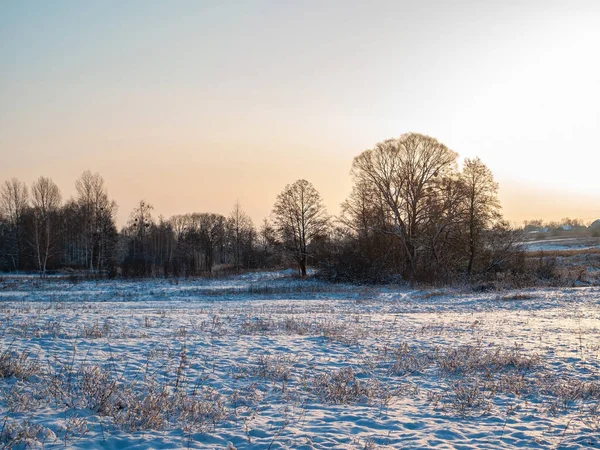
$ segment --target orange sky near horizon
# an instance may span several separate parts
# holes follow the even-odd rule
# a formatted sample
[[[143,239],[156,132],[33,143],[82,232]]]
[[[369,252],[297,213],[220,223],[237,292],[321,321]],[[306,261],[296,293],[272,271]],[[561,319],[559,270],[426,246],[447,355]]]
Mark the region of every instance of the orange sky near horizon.
[[[600,121],[600,59],[595,56],[600,45],[600,3],[592,0],[499,2],[493,5],[467,0],[449,2],[283,2],[263,0],[239,2],[145,1],[83,3],[66,1],[3,2],[0,6],[0,182],[15,176],[29,184],[41,175],[52,177],[67,198],[74,194],[74,180],[86,169],[101,173],[112,197],[119,205],[118,225],[124,225],[136,203],[145,198],[164,217],[187,212],[228,213],[237,199],[258,226],[285,185],[304,177],[320,191],[331,214],[336,214],[351,188],[350,168],[353,157],[378,142],[410,131],[431,135],[464,157],[480,156],[498,180],[505,218],[516,224],[528,219],[556,220],[574,216],[589,222],[600,217],[600,147],[597,134]]]

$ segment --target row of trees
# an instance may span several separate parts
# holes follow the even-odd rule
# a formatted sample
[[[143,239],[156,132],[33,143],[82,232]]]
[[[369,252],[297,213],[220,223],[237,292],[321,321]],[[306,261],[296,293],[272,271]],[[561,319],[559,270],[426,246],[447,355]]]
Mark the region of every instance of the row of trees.
[[[458,155],[431,137],[410,133],[380,143],[356,156],[352,165],[353,188],[349,198],[343,203],[341,217],[333,218],[328,215],[319,192],[305,179],[286,186],[276,199],[271,216],[258,230],[237,202],[227,217],[219,214],[197,213],[154,219],[152,206],[142,200],[135,208],[127,225],[118,234],[115,223],[116,203],[110,200],[102,176],[87,171],[76,182],[76,196],[63,204],[59,188],[50,179],[41,177],[29,189],[17,179],[6,181],[0,192],[0,270],[38,270],[43,276],[50,270],[69,268],[87,270],[94,273],[121,273],[126,276],[190,276],[213,272],[217,266],[235,270],[276,267],[294,260],[302,276],[306,276],[308,266],[320,267],[324,275],[337,280],[380,281],[399,276],[407,280],[431,280],[459,276],[471,277],[497,270],[514,248],[514,235],[501,217],[496,184],[490,171],[479,159],[466,159],[462,169],[458,170]]]
[[[248,216],[237,202],[228,218],[220,214],[196,213],[175,216],[167,220],[153,217],[153,207],[142,200],[131,214],[130,222],[118,233],[115,220],[118,205],[110,200],[103,179],[99,174],[87,171],[75,182],[77,195],[63,204],[59,188],[50,178],[41,177],[33,183],[30,189],[18,179],[7,180],[0,188],[0,271],[38,271],[42,277],[49,272],[61,269],[84,270],[96,275],[121,274],[128,276],[187,276],[212,273],[216,263],[237,270],[274,266],[282,263],[275,250],[275,233],[266,221],[258,232]]]
[[[42,276],[49,270],[59,267],[70,267],[85,268],[91,271],[104,271],[113,265],[113,256],[117,233],[114,219],[117,209],[116,203],[110,200],[101,175],[85,171],[76,182],[77,196],[63,204],[59,187],[49,178],[41,177],[33,183],[30,191],[24,183],[16,179],[7,180],[0,190],[0,269],[17,271],[24,270],[38,270]]]
[[[236,271],[271,267],[282,263],[277,257],[275,249],[276,241],[272,230],[266,222],[258,232],[249,217],[237,201],[228,217],[219,214],[207,213],[196,213],[174,216],[167,220],[160,218],[156,222],[152,216],[152,206],[142,200],[132,213],[129,223],[122,231],[120,238],[120,254],[116,256],[124,276],[171,276],[189,276],[213,273],[216,265]]]
[[[580,219],[572,219],[567,217],[559,221],[545,221],[541,219],[529,220],[524,221],[523,226],[523,232],[540,232],[559,233],[563,231],[583,231],[588,230],[589,227],[585,225],[584,221]]]

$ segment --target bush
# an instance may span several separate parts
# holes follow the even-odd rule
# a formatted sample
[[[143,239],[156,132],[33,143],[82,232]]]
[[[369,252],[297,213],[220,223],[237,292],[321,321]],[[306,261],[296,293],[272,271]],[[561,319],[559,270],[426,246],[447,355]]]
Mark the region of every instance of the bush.
[[[383,284],[399,281],[398,271],[394,263],[393,252],[393,246],[381,246],[381,237],[373,237],[363,242],[351,239],[341,243],[336,249],[332,249],[329,255],[321,261],[317,275],[321,278],[333,282],[344,282],[362,284]]]
[[[363,398],[369,398],[373,391],[368,385],[357,378],[352,368],[346,367],[338,370],[333,370],[319,375],[315,377],[313,385],[313,391],[321,398],[327,402],[339,404],[346,404],[357,401]]]
[[[39,372],[40,369],[38,364],[31,361],[25,352],[17,353],[6,350],[0,354],[0,378],[6,378],[15,377],[21,379],[25,379]]]

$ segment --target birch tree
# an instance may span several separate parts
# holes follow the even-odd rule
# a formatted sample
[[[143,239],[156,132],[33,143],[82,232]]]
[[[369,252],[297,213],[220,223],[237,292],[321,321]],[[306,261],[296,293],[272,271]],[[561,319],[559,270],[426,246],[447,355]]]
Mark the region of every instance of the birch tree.
[[[32,247],[33,247],[39,272],[41,277],[46,277],[47,265],[49,260],[56,250],[56,245],[58,230],[58,218],[61,201],[61,194],[59,188],[50,178],[41,177],[33,183],[31,190],[32,196],[33,220]]]
[[[248,255],[251,251],[255,234],[254,226],[251,219],[243,210],[239,202],[237,200],[232,210],[227,219],[227,230],[233,256],[234,265],[238,273],[243,262],[247,263]]]
[[[23,248],[23,219],[28,206],[28,192],[26,184],[15,178],[5,181],[0,192],[0,209],[9,225],[9,248],[6,249],[8,259],[12,262],[13,269],[17,271],[21,269]]]
[[[83,217],[82,230],[83,228],[83,240],[85,259],[85,264],[90,271],[99,270],[103,268],[106,259],[107,243],[107,236],[114,226],[114,218],[117,208],[116,203],[109,200],[108,193],[102,177],[97,173],[93,173],[89,171],[85,171],[76,182],[77,198],[77,202],[82,211]]]

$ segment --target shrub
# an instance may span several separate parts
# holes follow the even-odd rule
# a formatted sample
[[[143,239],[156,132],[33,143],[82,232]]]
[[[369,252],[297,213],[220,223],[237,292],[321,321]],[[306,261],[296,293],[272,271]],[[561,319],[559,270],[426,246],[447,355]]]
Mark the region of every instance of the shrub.
[[[13,376],[20,379],[25,379],[40,372],[40,368],[38,364],[30,360],[27,354],[23,350],[21,353],[17,353],[6,350],[0,353],[0,378],[8,378]]]
[[[365,383],[359,380],[351,367],[344,368],[330,371],[316,376],[313,381],[312,390],[322,399],[327,402],[339,404],[345,404],[355,402],[363,398],[369,398],[374,390]]]

